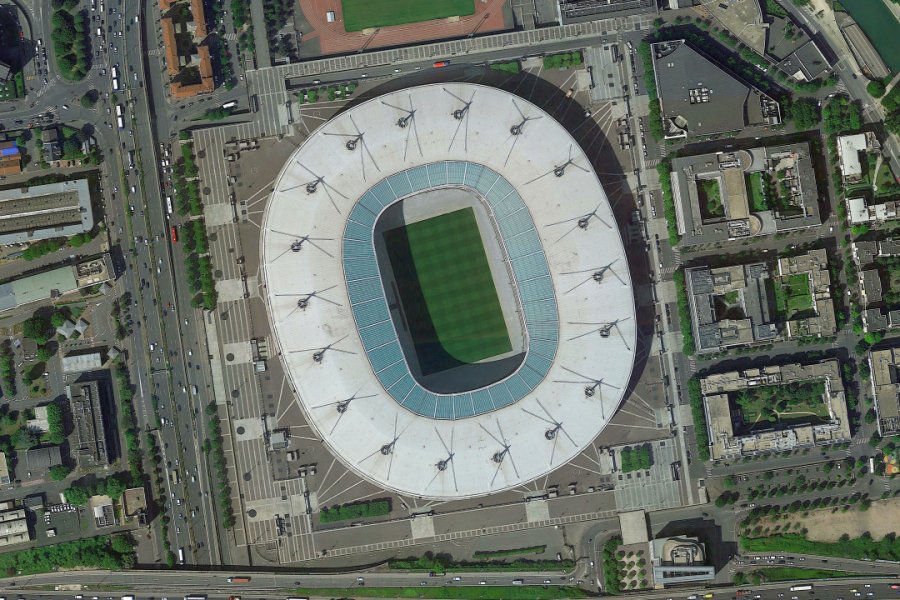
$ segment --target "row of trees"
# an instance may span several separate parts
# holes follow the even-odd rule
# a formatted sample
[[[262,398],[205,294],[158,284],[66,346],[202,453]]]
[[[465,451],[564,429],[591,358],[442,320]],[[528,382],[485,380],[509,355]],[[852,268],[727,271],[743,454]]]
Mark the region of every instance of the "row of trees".
[[[11,345],[10,340],[4,340],[0,346],[0,381],[2,385],[3,394],[7,397],[7,401],[16,395],[16,375],[14,363],[14,356]]]
[[[209,256],[198,256],[195,252],[185,256],[185,267],[190,291],[194,294],[191,302],[192,308],[203,308],[207,310],[214,310],[217,303],[217,292],[215,288],[215,281],[213,275],[211,259]]]
[[[679,269],[673,273],[673,279],[676,289],[679,320],[679,326],[682,336],[682,349],[684,354],[690,356],[694,354],[696,350],[696,346],[693,334],[691,315],[687,295],[685,275],[683,269]]]
[[[887,114],[885,121],[885,126],[891,132],[900,135],[900,86],[895,85],[890,92],[880,100]]]
[[[221,525],[226,529],[233,528],[235,520],[231,497],[231,490],[228,481],[227,464],[225,459],[221,426],[215,403],[211,403],[206,407],[206,412],[209,417],[208,428],[209,436],[205,442],[203,448],[216,475],[218,486],[218,494],[220,514],[219,516]]]
[[[9,576],[42,573],[63,569],[92,568],[114,571],[133,568],[136,561],[133,541],[127,534],[112,536],[101,536],[54,544],[16,552],[7,552],[0,555],[0,571]]]
[[[641,58],[644,69],[644,82],[649,100],[649,105],[648,126],[651,136],[657,141],[662,140],[665,134],[662,122],[661,107],[656,84],[651,50],[649,41],[644,40],[639,44],[638,53]],[[671,229],[675,225],[670,225],[670,242],[673,238]],[[677,244],[677,231],[674,238]]]
[[[618,549],[622,544],[622,537],[614,536],[607,541],[604,545],[602,555],[605,590],[608,594],[616,595],[621,593],[621,581],[618,574],[619,568],[619,560],[616,555]]]
[[[199,192],[198,169],[195,160],[192,143],[181,144],[181,158],[175,163],[173,171],[177,189],[176,199],[178,213],[182,216],[190,215],[195,216],[202,215],[203,207]]]
[[[63,492],[65,498],[68,503],[78,506],[82,506],[86,505],[90,497],[97,495],[105,495],[114,500],[119,500],[123,495],[126,489],[130,487],[131,483],[129,474],[125,473],[112,475],[103,479],[98,479],[91,483],[75,483]]]
[[[30,261],[57,251],[67,246],[74,248],[78,248],[91,241],[94,236],[91,232],[83,232],[73,236],[67,240],[59,238],[46,240],[34,243],[24,250],[21,255],[24,260]]]
[[[134,412],[133,401],[133,390],[127,365],[120,358],[115,367],[115,378],[118,390],[119,404],[118,409],[120,429],[124,432],[125,446],[131,479],[130,484],[136,486],[143,485],[144,475],[142,464],[142,456],[139,443],[137,423]]]

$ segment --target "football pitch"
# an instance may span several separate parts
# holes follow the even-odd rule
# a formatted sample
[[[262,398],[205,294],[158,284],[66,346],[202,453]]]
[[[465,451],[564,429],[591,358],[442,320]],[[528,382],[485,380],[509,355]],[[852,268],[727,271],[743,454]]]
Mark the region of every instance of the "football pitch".
[[[345,30],[349,32],[360,31],[364,29],[399,25],[455,16],[466,16],[474,14],[474,0],[341,0]]]
[[[473,209],[466,208],[385,232],[385,242],[407,322],[423,374],[428,374],[475,362],[510,351],[512,347]]]

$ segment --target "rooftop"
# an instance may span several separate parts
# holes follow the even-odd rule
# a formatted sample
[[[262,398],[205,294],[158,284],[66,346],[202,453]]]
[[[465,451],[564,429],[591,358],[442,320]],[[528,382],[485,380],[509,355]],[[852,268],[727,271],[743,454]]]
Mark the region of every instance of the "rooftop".
[[[836,359],[806,365],[796,364],[767,366],[761,369],[750,369],[710,375],[700,380],[706,414],[711,456],[713,460],[730,459],[772,451],[789,450],[798,447],[838,442],[850,439],[851,434],[840,367]],[[824,394],[822,398],[826,415],[810,421],[777,420],[766,428],[766,421],[756,423],[747,431],[735,431],[735,424],[745,428],[743,410],[733,407],[736,402],[734,397],[743,391],[766,387],[818,381],[824,382]]]
[[[94,225],[90,194],[87,179],[76,180],[36,186],[28,188],[19,187],[0,191],[0,245],[30,242],[38,240],[70,236],[91,230]]]
[[[111,271],[106,269],[99,274],[95,274],[89,277],[79,277],[79,270],[85,263],[79,263],[78,265],[61,267],[16,279],[0,285],[0,312],[35,302],[56,298],[101,281],[106,281],[111,275]],[[101,261],[105,264],[110,260],[105,254]],[[87,264],[95,264],[98,260],[87,261]],[[73,331],[76,325],[71,324]]]
[[[780,259],[773,265],[763,262],[734,265],[712,268],[704,266],[685,269],[685,283],[698,353],[715,352],[732,347],[774,342],[782,339],[800,337],[822,337],[832,335],[835,330],[835,317],[830,291],[830,278],[825,250],[812,250],[805,254]]]
[[[678,230],[684,245],[697,245],[786,232],[820,225],[819,193],[808,142],[779,145],[729,152],[723,151],[672,159],[671,177]]]
[[[779,106],[777,102],[759,90],[741,81],[682,40],[675,40],[651,44],[657,87],[666,137],[670,138],[703,136],[737,131],[749,126],[773,125],[781,122]]]
[[[883,436],[894,435],[900,433],[900,347],[871,351],[868,357],[871,376],[872,394],[875,399],[875,406],[877,413],[879,434]]]

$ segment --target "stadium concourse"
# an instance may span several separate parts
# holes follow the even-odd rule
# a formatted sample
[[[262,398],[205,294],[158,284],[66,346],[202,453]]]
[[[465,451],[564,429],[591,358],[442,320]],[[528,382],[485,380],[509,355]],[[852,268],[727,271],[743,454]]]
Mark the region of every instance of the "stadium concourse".
[[[524,99],[491,87],[449,82],[410,88],[365,101],[325,123],[290,156],[279,175],[262,224],[261,248],[267,307],[277,349],[307,420],[330,451],[360,476],[386,489],[417,497],[447,499],[479,496],[513,488],[551,472],[576,456],[599,435],[623,399],[635,359],[636,329],[633,291],[622,242],[609,202],[589,162],[569,133],[548,114]],[[396,220],[399,206],[405,226],[467,207],[479,216],[478,224],[513,347],[522,349],[497,379],[467,378],[468,369],[484,368],[483,361],[443,372],[444,379],[457,377],[453,392],[437,392],[419,370],[405,315],[409,295],[399,293],[383,253],[385,220]]]

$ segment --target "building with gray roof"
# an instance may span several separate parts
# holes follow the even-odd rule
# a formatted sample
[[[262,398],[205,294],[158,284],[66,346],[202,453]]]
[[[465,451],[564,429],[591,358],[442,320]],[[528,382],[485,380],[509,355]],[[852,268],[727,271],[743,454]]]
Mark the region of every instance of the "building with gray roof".
[[[31,242],[45,239],[72,236],[92,229],[94,225],[89,188],[87,179],[75,180],[37,186],[0,190],[0,245]]]
[[[558,0],[558,11],[563,25],[572,23],[576,23],[653,12],[657,11],[657,0]]]
[[[651,52],[665,135],[669,139],[717,135],[738,131],[751,126],[776,125],[782,123],[779,103],[758,89],[741,81],[682,40],[651,43]]]
[[[100,389],[97,381],[91,380],[74,383],[66,387],[66,394],[70,404],[70,409],[73,416],[75,439],[72,445],[73,454],[81,467],[103,467],[109,465],[109,460]]]
[[[25,477],[22,479],[39,479],[52,467],[63,464],[59,446],[50,446],[48,447],[34,448],[26,450],[19,454]]]
[[[724,151],[675,158],[672,162],[670,175],[678,231],[684,245],[698,245],[779,233],[819,226],[822,222],[819,207],[819,194],[809,144],[804,142],[774,146],[767,146],[735,151]]]
[[[651,556],[653,580],[656,585],[670,585],[710,581],[715,578],[715,566],[707,565],[708,557],[705,546],[698,538],[679,536],[655,539],[651,543]]]
[[[869,352],[868,359],[871,376],[872,395],[875,400],[875,406],[877,417],[878,432],[882,436],[894,435],[900,433],[900,347],[895,348],[888,348]]]
[[[55,299],[88,286],[107,281],[114,274],[108,254],[103,257],[77,264],[57,268],[15,279],[0,285],[0,313],[35,302]],[[102,268],[92,268],[99,264]],[[76,324],[71,325],[73,332]],[[91,267],[88,274],[86,267]]]

